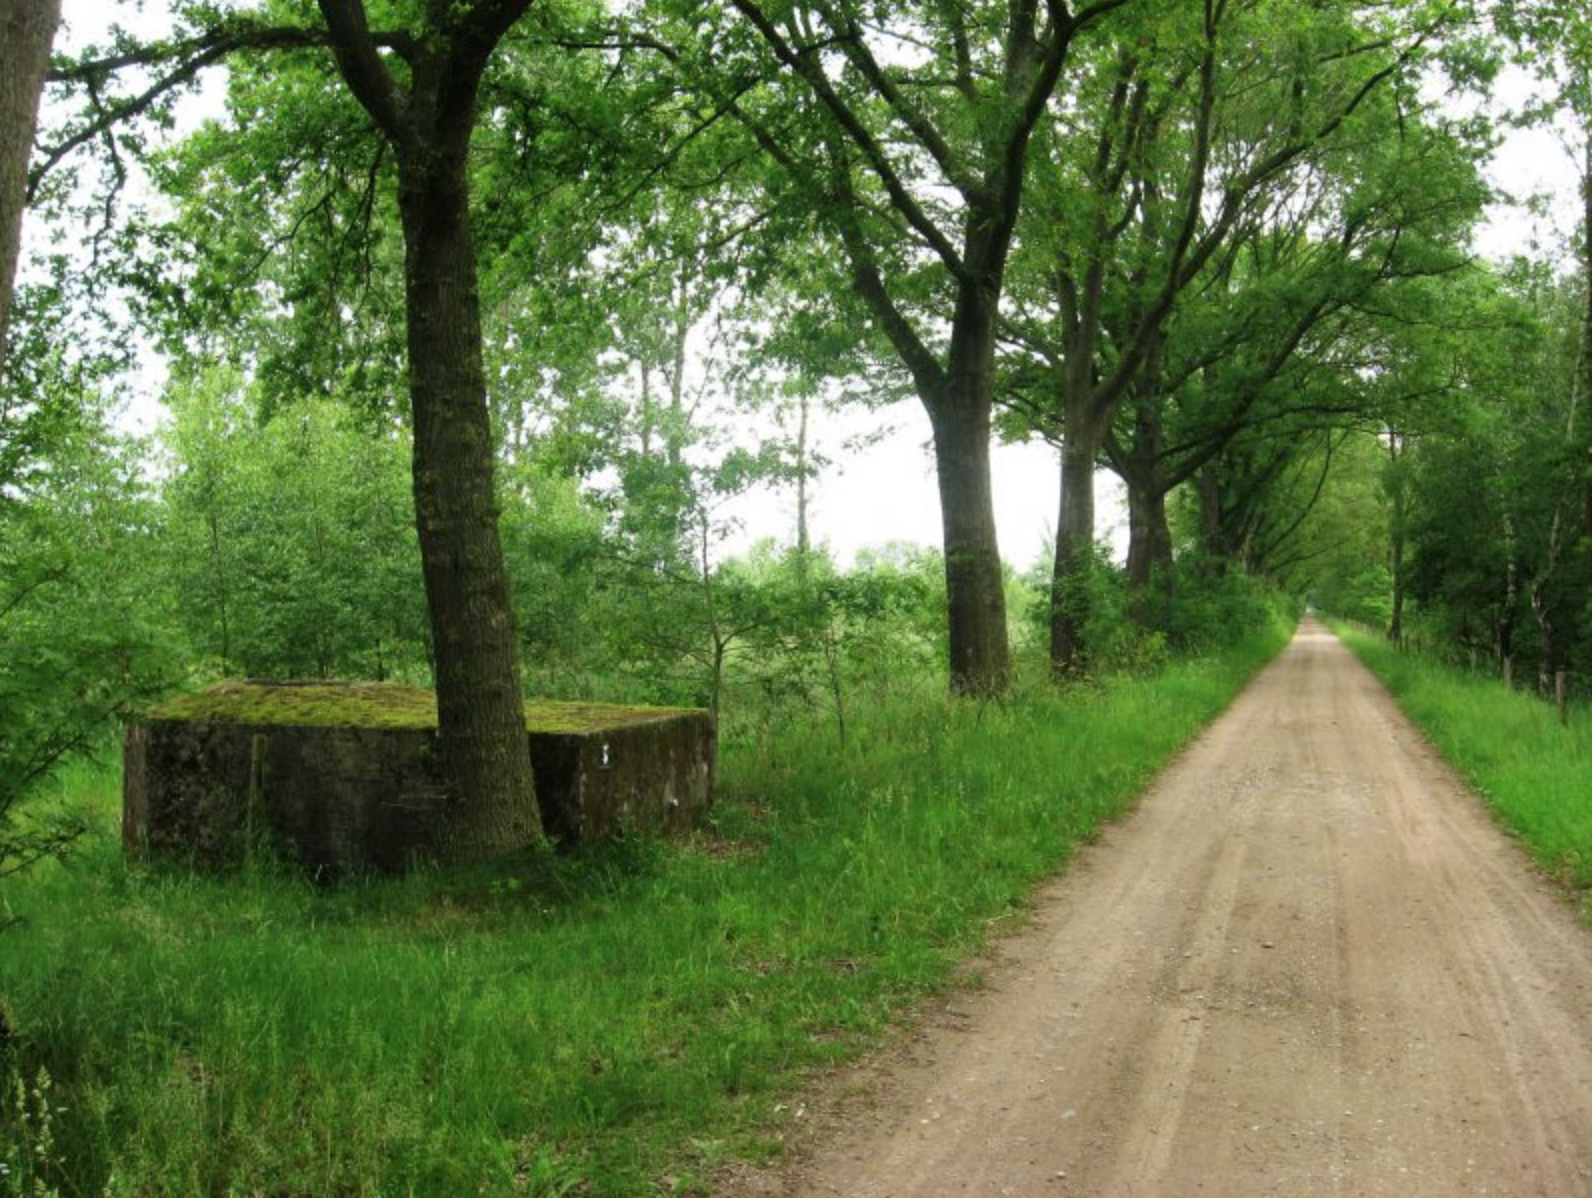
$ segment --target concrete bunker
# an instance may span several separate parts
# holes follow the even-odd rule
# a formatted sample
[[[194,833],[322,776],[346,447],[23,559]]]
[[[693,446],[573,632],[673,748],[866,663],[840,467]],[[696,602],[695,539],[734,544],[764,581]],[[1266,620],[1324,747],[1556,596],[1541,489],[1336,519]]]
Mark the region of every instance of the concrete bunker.
[[[433,857],[449,800],[437,753],[435,696],[429,690],[392,683],[227,682],[154,708],[126,730],[123,843],[132,856],[185,859],[206,867],[240,862],[250,844],[262,842],[320,876],[365,870],[396,872]],[[713,717],[705,710],[534,701],[526,703],[526,724],[537,793],[547,833],[565,845],[629,831],[669,831],[693,826],[712,799],[717,741]]]

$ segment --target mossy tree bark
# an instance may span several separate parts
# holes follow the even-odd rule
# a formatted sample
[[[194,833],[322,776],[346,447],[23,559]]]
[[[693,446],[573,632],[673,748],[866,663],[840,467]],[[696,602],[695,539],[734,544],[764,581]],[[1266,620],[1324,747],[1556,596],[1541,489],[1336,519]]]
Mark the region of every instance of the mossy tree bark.
[[[475,249],[469,209],[468,152],[477,117],[479,82],[498,43],[529,6],[529,0],[484,0],[473,5],[428,6],[427,29],[394,45],[410,70],[404,87],[389,72],[367,27],[362,0],[318,0],[341,74],[396,154],[404,239],[409,388],[413,415],[416,519],[435,650],[439,744],[454,803],[439,843],[451,860],[481,859],[522,846],[542,835],[525,729],[516,632],[497,523],[493,441],[486,390]]]
[[[0,0],[0,388],[4,388],[6,336],[16,268],[19,258],[28,166],[41,94],[51,48],[60,15],[60,0]]]
[[[1057,678],[1075,675],[1085,669],[1085,627],[1088,615],[1085,587],[1093,552],[1096,516],[1094,470],[1103,439],[1101,418],[1089,408],[1087,389],[1069,387],[1064,394],[1064,432],[1060,460],[1061,478],[1050,609],[1050,666]]]
[[[1145,371],[1134,391],[1132,429],[1127,447],[1117,446],[1108,439],[1108,450],[1128,493],[1129,541],[1126,570],[1131,613],[1142,625],[1147,620],[1147,604],[1153,586],[1170,587],[1173,562],[1173,549],[1166,500],[1171,489],[1166,472],[1166,440],[1163,423],[1160,366],[1165,339],[1162,335],[1157,348],[1147,359]]]
[[[1130,478],[1127,488],[1129,527],[1129,542],[1126,569],[1127,584],[1134,599],[1136,616],[1140,614],[1139,602],[1152,587],[1168,585],[1173,564],[1173,550],[1166,503],[1168,489],[1163,484],[1158,463],[1142,463],[1146,473],[1135,476],[1148,479],[1141,485],[1135,485]]]
[[[1003,573],[994,518],[989,449],[992,411],[993,335],[988,337],[988,368],[948,377],[945,391],[926,404],[934,433],[937,484],[940,497],[947,591],[950,670],[953,691],[968,694],[999,694],[1010,688],[1011,674]]]

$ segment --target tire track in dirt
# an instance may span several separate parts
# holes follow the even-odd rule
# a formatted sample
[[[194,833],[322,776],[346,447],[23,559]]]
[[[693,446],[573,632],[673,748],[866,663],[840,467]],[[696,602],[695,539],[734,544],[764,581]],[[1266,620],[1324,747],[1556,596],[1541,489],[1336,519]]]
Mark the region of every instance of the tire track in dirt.
[[[1291,645],[1150,789],[1137,810],[1039,895],[1030,925],[991,949],[983,990],[958,995],[898,1047],[836,1077],[813,1102],[803,1145],[780,1170],[725,1178],[727,1193],[896,1198],[921,1195],[1112,1196],[1167,1195],[1592,1195],[1592,938],[1395,708],[1385,691],[1322,625],[1307,620]]]

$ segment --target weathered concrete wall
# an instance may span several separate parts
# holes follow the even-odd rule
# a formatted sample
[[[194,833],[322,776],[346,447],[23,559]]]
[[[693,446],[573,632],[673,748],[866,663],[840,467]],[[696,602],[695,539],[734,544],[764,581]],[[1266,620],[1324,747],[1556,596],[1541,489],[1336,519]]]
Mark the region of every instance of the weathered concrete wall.
[[[128,728],[125,741],[124,842],[129,854],[184,858],[202,866],[239,862],[251,841],[266,844],[317,874],[334,875],[354,870],[398,871],[432,856],[448,801],[432,728],[323,726],[229,721],[208,710],[204,719],[153,717]],[[712,800],[716,746],[714,723],[708,712],[540,704],[535,712],[556,731],[528,730],[538,796],[548,833],[567,845],[628,830],[669,830],[690,827]]]
[[[675,716],[588,733],[531,733],[531,751],[538,795],[548,833],[571,843],[636,829],[683,830],[694,825],[711,800],[715,776],[715,739],[712,717],[705,712],[687,716]]]

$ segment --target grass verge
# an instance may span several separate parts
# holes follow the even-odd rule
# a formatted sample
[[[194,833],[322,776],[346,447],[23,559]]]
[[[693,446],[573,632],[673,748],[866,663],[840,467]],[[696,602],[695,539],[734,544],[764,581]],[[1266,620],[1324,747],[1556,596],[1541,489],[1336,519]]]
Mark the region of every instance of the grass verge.
[[[1047,690],[986,707],[918,696],[877,704],[856,719],[845,750],[826,727],[792,727],[761,748],[729,742],[713,826],[686,843],[631,841],[569,857],[536,856],[476,875],[359,882],[323,892],[263,864],[225,879],[124,866],[115,837],[116,777],[79,773],[68,788],[97,804],[103,829],[73,861],[9,881],[0,909],[22,920],[0,936],[0,996],[13,1031],[0,1045],[0,1193],[171,1194],[690,1194],[724,1159],[778,1151],[777,1100],[808,1068],[857,1053],[911,1002],[944,986],[997,921],[1139,793],[1152,774],[1227,702],[1287,636],[1278,627],[1221,656],[1057,695]]]
[[[1475,675],[1419,655],[1402,653],[1375,634],[1340,624],[1334,627],[1346,644],[1387,686],[1403,709],[1494,812],[1501,825],[1521,840],[1541,868],[1580,896],[1584,907],[1592,890],[1592,723],[1586,710],[1572,709],[1569,727],[1560,726],[1554,706],[1530,694],[1505,690],[1497,679]]]

